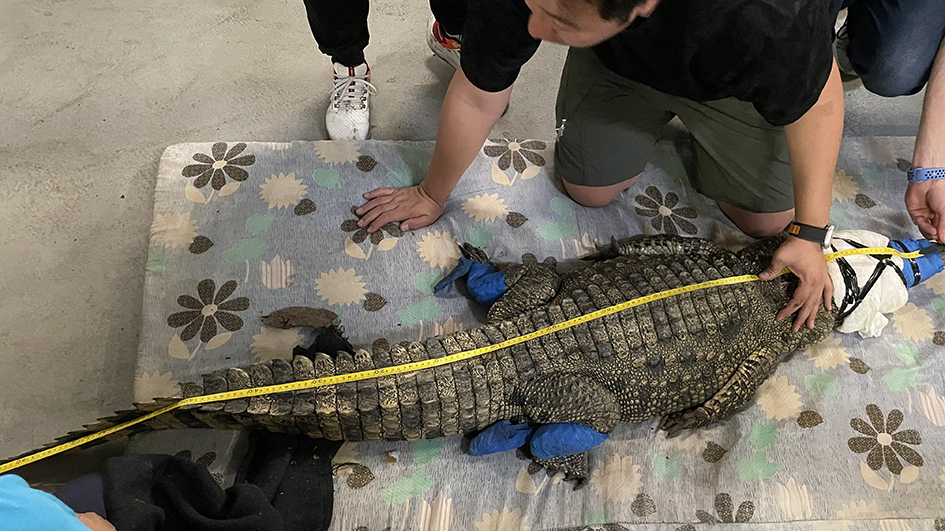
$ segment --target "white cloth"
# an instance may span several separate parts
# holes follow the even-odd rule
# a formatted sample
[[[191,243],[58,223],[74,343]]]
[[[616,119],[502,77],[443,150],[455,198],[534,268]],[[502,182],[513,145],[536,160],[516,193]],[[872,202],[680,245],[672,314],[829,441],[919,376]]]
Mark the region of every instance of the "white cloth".
[[[908,300],[908,292],[898,274],[890,268],[886,268],[860,305],[846,318],[838,330],[843,333],[859,332],[862,337],[877,337],[889,321],[883,314],[893,312],[904,306]],[[853,247],[840,238],[858,242],[869,247],[886,247],[889,241],[887,237],[873,232],[860,230],[848,230],[834,232],[833,246],[838,250],[845,250]],[[877,262],[875,258],[867,255],[853,255],[845,258],[856,273],[858,286],[862,289],[872,274]],[[843,299],[846,287],[836,260],[827,263],[828,272],[833,282],[834,290],[834,302],[839,305]],[[893,256],[891,261],[901,268],[903,263],[901,258]],[[833,251],[828,249],[825,254]]]

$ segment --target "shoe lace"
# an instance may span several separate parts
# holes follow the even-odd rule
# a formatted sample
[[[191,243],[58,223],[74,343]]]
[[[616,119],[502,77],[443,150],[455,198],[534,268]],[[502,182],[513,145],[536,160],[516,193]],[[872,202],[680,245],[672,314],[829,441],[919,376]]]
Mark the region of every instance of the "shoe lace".
[[[337,77],[334,81],[334,86],[331,93],[330,98],[336,108],[363,109],[365,108],[368,95],[376,95],[377,91],[376,87],[368,81],[368,75],[356,75],[352,76]]]

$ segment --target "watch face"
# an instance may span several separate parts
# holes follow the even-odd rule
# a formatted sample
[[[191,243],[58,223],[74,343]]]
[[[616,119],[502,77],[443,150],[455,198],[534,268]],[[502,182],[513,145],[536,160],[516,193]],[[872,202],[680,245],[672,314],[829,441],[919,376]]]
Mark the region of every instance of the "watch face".
[[[825,238],[823,243],[823,247],[827,247],[831,244],[835,227],[832,225],[828,225],[826,228],[826,233]]]

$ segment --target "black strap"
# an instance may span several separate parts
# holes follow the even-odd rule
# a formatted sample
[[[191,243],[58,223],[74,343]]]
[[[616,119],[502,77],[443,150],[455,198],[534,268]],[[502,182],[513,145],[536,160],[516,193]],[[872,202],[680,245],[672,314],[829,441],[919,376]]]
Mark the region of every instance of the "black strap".
[[[908,259],[905,259],[911,266],[913,274],[913,281],[912,285],[906,287],[913,287],[922,282],[921,272],[916,260],[913,257]],[[908,252],[904,244],[900,241],[894,240],[890,240],[889,244],[898,250],[904,252]]]
[[[839,309],[839,318],[844,319],[854,311],[866,297],[887,266],[895,270],[906,288],[910,287],[901,269],[890,259],[892,255],[868,255],[878,261],[869,278],[860,290],[855,270],[843,256],[836,260],[845,284],[845,294]],[[855,241],[843,238],[839,238],[853,248],[865,248],[866,246]],[[917,270],[917,264],[914,264],[914,271]],[[835,247],[831,245],[832,250],[836,251]]]

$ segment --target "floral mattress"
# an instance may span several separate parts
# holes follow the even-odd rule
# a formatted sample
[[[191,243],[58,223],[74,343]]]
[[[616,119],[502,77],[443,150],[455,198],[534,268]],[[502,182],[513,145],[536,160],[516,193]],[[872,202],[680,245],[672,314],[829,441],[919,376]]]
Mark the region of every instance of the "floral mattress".
[[[433,144],[384,142],[204,143],[174,145],[165,151],[160,165],[147,267],[144,314],[135,387],[139,400],[177,394],[176,384],[214,370],[287,356],[307,339],[302,331],[262,327],[260,317],[282,307],[298,305],[329,308],[338,314],[353,345],[367,349],[378,336],[397,342],[472,327],[484,321],[484,309],[462,297],[434,297],[431,287],[457,262],[459,242],[483,247],[497,261],[516,261],[524,251],[568,262],[590,253],[596,241],[637,234],[674,233],[711,238],[731,248],[748,242],[709,201],[692,190],[687,178],[684,143],[662,140],[652,162],[635,186],[607,208],[585,210],[567,198],[553,178],[553,145],[539,140],[488,140],[434,225],[404,235],[393,223],[370,235],[357,228],[351,208],[362,203],[361,194],[381,186],[403,187],[423,179]],[[610,440],[591,452],[592,477],[583,491],[533,468],[510,452],[476,459],[461,453],[461,437],[407,443],[346,443],[338,454],[333,530],[503,530],[624,529],[690,531],[719,523],[741,523],[754,529],[945,530],[945,339],[945,274],[912,289],[909,304],[895,314],[879,339],[836,334],[809,351],[797,353],[762,386],[755,405],[720,424],[667,441],[652,422],[619,427]],[[919,236],[903,208],[904,167],[911,154],[912,138],[846,139],[834,183],[831,219],[840,228],[867,228],[897,238]],[[194,430],[149,434],[133,441],[135,451],[190,452],[226,483],[242,448],[241,434]]]

